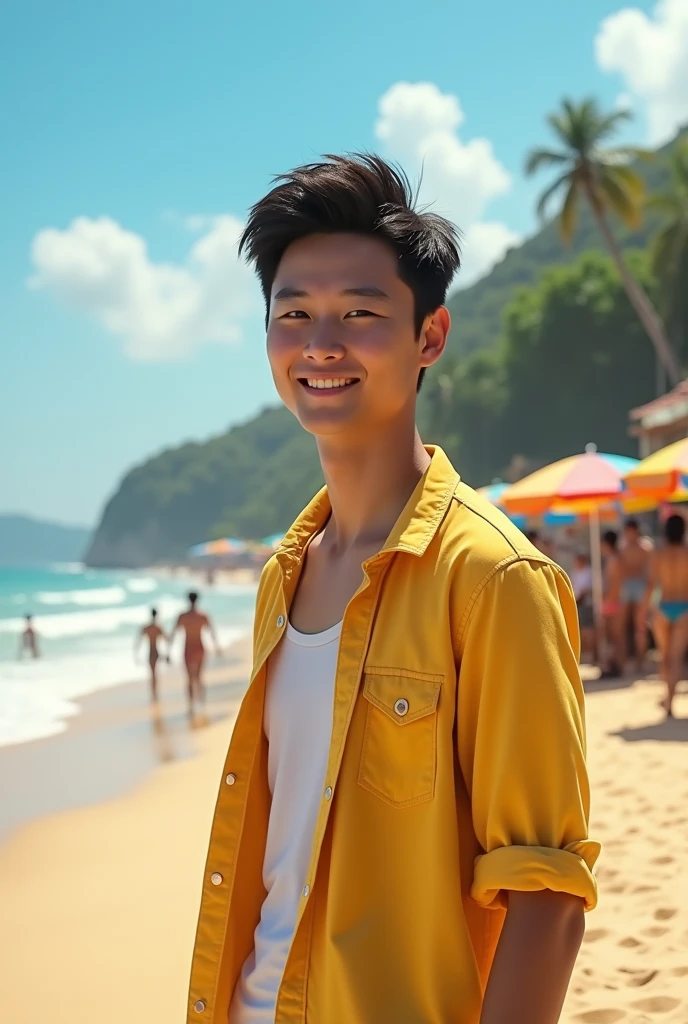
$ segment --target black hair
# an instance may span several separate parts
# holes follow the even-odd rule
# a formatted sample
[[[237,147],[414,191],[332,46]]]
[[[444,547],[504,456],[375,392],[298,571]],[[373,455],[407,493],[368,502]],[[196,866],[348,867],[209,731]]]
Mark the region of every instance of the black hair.
[[[683,543],[686,530],[686,523],[683,517],[677,514],[672,514],[667,518],[664,528],[665,535],[667,542],[671,545],[679,545]]]
[[[526,532],[526,538],[532,543],[536,543],[539,539],[539,534],[537,530],[531,529]]]
[[[157,616],[157,609],[155,608],[151,608],[151,616],[154,620]]]
[[[604,532],[602,539],[605,542],[613,549],[615,550],[617,546],[618,538],[618,532],[610,529]]]
[[[188,599],[192,606],[193,605],[197,602],[198,598],[198,594],[197,593],[192,591],[188,593]]]
[[[33,617],[32,614],[26,614],[26,622],[29,623],[31,622]]]
[[[633,529],[637,532],[641,531],[640,530],[639,523],[635,518],[628,518],[625,523],[625,529]]]
[[[247,224],[239,242],[239,249],[255,266],[266,303],[266,325],[268,320],[271,288],[281,259],[288,247],[297,240],[313,234],[353,233],[372,236],[386,243],[397,255],[399,276],[414,293],[414,331],[419,335],[425,318],[444,303],[447,291],[461,263],[459,232],[455,226],[439,215],[416,210],[416,199],[405,172],[373,154],[356,153],[345,156],[326,154],[321,161],[300,166],[273,179],[275,187],[251,208]],[[424,375],[424,369],[419,373],[418,390]]]

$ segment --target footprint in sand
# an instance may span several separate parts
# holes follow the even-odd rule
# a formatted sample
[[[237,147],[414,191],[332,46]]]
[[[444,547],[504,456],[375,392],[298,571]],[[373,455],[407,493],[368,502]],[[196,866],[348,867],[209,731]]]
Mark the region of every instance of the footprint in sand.
[[[670,1011],[680,1005],[680,1000],[672,997],[658,995],[637,1001],[632,1004],[635,1008],[652,1013],[661,1013]]]
[[[618,943],[620,947],[629,948],[636,948],[641,946],[642,944],[640,941],[631,936],[627,936]]]
[[[585,932],[584,941],[589,942],[594,942],[604,938],[609,934],[607,930],[603,928],[596,929],[590,929]]]
[[[657,926],[653,926],[643,930],[642,934],[649,937],[653,938],[657,938],[661,937],[666,934],[670,930],[667,928]]]
[[[672,969],[672,973],[674,976],[681,977],[688,975],[688,966],[683,966]]]
[[[627,887],[625,883],[621,883],[613,886],[606,886],[605,889],[606,892],[612,894],[617,894],[624,893]]]
[[[585,1024],[613,1024],[624,1019],[625,1015],[624,1011],[613,1008],[606,1008],[597,1010],[587,1011],[577,1015],[574,1019]]]
[[[633,894],[640,894],[657,891],[659,887],[655,886],[646,885],[642,885],[634,888],[632,891]]]
[[[654,916],[656,920],[668,920],[675,916],[677,912],[676,908],[658,908],[655,912]]]
[[[652,859],[651,863],[658,865],[665,865],[674,863],[674,857],[666,855]]]
[[[630,986],[639,987],[646,985],[656,977],[659,972],[656,970],[648,970],[629,968],[620,968],[621,971],[629,976],[626,983]]]

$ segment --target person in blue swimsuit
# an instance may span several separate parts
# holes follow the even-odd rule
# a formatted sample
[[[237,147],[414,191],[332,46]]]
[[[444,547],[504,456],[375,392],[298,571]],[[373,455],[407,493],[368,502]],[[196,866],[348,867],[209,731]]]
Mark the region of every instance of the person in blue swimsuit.
[[[686,521],[682,516],[675,514],[668,517],[664,527],[665,545],[653,555],[644,605],[647,610],[654,592],[659,589],[660,598],[652,623],[652,628],[662,659],[662,676],[667,686],[667,695],[662,704],[669,717],[673,717],[673,702],[678,681],[682,678],[688,644],[688,548],[685,543]]]

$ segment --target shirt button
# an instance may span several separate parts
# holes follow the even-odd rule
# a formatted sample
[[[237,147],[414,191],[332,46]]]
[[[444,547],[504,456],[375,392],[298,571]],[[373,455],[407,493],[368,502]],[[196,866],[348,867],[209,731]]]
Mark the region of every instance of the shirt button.
[[[331,799],[332,795],[332,789],[331,787],[327,787],[325,791],[325,799],[329,801]]]
[[[199,1013],[203,1013],[206,1008],[206,1004],[204,1000],[198,1000],[194,1005],[195,1012]]]
[[[282,628],[284,626],[285,620],[284,616],[280,614],[277,618],[276,623],[276,624],[278,628]]]
[[[400,717],[404,717],[408,713],[409,709],[409,704],[407,700],[402,698],[397,701],[394,706],[395,713]]]
[[[232,773],[231,773],[227,775],[225,780],[227,785],[232,786],[235,784],[236,780],[236,776]]]
[[[303,889],[302,894],[304,898],[308,897],[309,893],[310,893],[310,889],[309,885],[305,885]]]
[[[211,881],[213,885],[218,886],[222,884],[223,880],[223,875],[215,871],[211,876]]]

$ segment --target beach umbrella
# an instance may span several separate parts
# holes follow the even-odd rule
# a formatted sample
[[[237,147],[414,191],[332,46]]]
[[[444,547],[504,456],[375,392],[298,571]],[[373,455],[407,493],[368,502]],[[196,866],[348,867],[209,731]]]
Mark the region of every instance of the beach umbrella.
[[[502,497],[510,485],[505,482],[497,480],[491,484],[477,489],[477,493],[485,498],[496,507],[507,514],[514,524],[521,528],[526,525],[526,516],[518,513],[511,513],[503,506]],[[576,514],[565,511],[547,511],[542,517],[544,524],[555,527],[574,525],[578,518]]]
[[[247,551],[247,545],[245,541],[234,538],[222,538],[215,540],[206,542],[195,545],[189,549],[189,554],[193,557],[201,558],[210,557],[218,557],[241,554]]]
[[[673,443],[652,454],[631,468],[625,476],[625,483],[627,488],[642,497],[658,499],[685,500],[688,472],[688,438]]]
[[[629,496],[624,479],[638,463],[637,459],[597,452],[595,445],[589,444],[583,453],[563,459],[536,471],[508,488],[501,497],[508,514],[539,515],[551,510],[573,512],[589,516],[591,555],[593,574],[593,598],[598,629],[602,621],[602,566],[600,542],[600,511],[604,506]]]
[[[262,539],[259,543],[260,546],[264,548],[268,548],[273,551],[277,549],[284,539],[285,533],[274,533]]]

